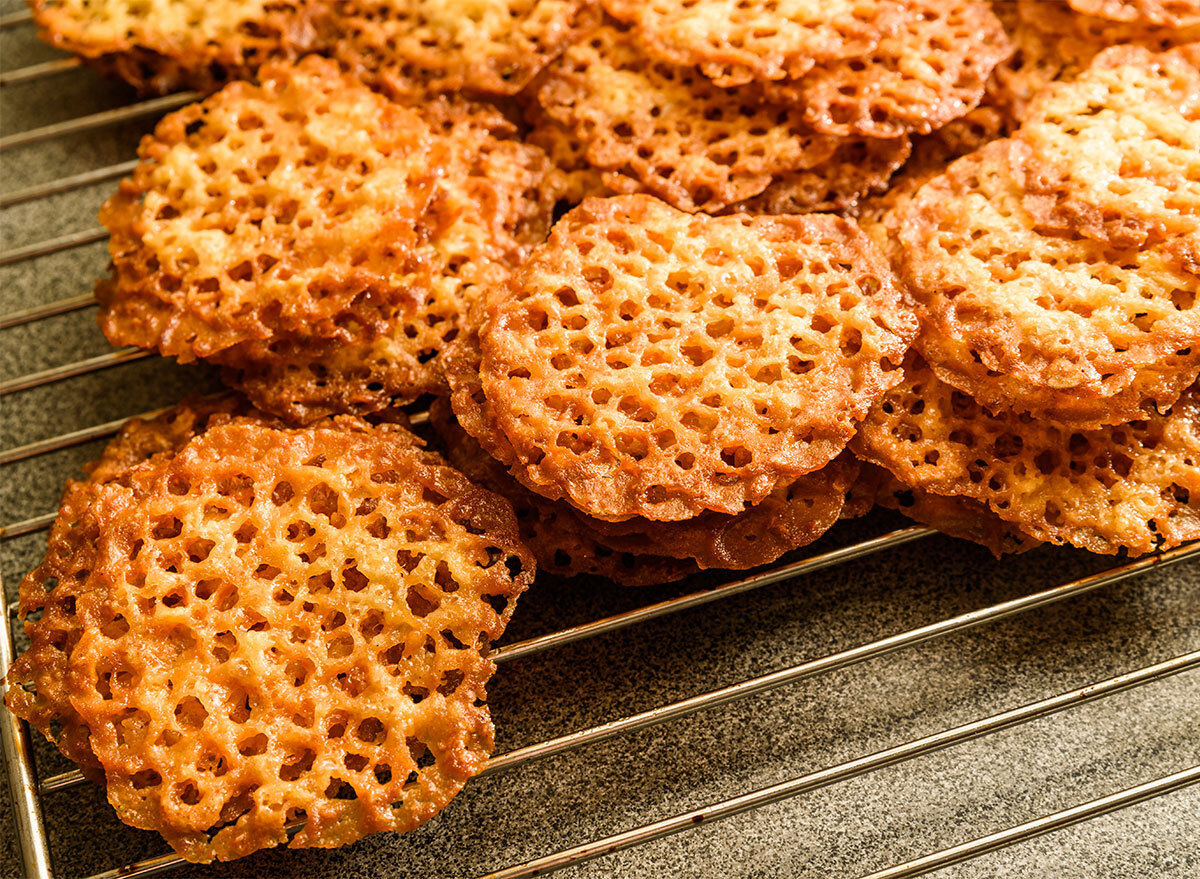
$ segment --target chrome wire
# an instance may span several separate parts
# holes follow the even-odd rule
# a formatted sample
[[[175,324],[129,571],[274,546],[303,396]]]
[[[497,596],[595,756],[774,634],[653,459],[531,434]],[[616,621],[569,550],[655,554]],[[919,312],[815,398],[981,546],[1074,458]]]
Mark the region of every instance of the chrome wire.
[[[15,447],[0,452],[0,465],[8,464],[60,450],[76,445],[115,434],[130,418],[121,418],[90,427]],[[161,414],[166,409],[158,409],[130,417],[132,418],[149,419]]]
[[[51,317],[73,312],[90,307],[97,303],[92,293],[65,299],[9,313],[0,317],[0,330],[11,328]]]
[[[106,229],[100,227],[71,233],[0,252],[0,267],[57,253],[63,251],[105,241],[110,236]]]
[[[69,57],[32,65],[0,73],[0,88],[21,84],[78,69],[82,63],[77,57]]]
[[[38,785],[40,793],[44,795],[55,793],[82,785],[86,780],[80,771],[76,769],[54,775],[44,779]]]
[[[487,772],[506,767],[510,764],[559,754],[584,744],[589,744],[663,723],[816,676],[851,666],[929,641],[964,631],[1062,601],[1115,583],[1153,568],[1167,566],[1200,555],[1200,542],[1157,556],[1141,559],[1112,570],[1080,579],[1030,595],[993,605],[787,668],[674,703],[514,751],[490,761]]]
[[[56,517],[56,513],[48,513],[0,527],[0,541],[29,534],[49,527]]]
[[[544,874],[765,806],[925,755],[1170,676],[1200,666],[1200,651],[1196,651],[1075,690],[993,715],[862,757],[726,800],[488,874],[484,879],[518,879]]]
[[[126,175],[135,169],[139,162],[135,159],[38,184],[35,184],[0,195],[0,208],[5,208],[13,205],[64,193]]]
[[[0,740],[2,744],[9,790],[18,837],[17,848],[22,862],[24,874],[29,879],[51,879],[51,862],[37,781],[29,730],[27,724],[9,711],[0,708]],[[14,659],[13,619],[7,608],[7,599],[5,596],[4,631],[0,638],[0,694],[7,692],[7,673]],[[7,595],[0,575],[0,594]]]
[[[184,92],[143,101],[137,103],[20,132],[0,138],[0,152],[37,143],[58,137],[87,131],[104,126],[146,117],[178,109],[201,98],[198,92]]]
[[[579,626],[520,642],[495,650],[492,655],[495,662],[500,663],[599,635],[615,631],[669,614],[701,606],[708,603],[866,556],[934,535],[937,531],[921,526],[912,526],[755,575],[731,583],[683,596]]]
[[[32,12],[28,9],[20,11],[3,16],[0,16],[0,29],[7,29],[15,26],[32,22]]]
[[[133,348],[125,348],[79,361],[73,362],[0,382],[0,396],[22,391],[66,379],[121,365],[150,357],[154,352]]]
[[[169,872],[187,864],[186,860],[175,854],[169,854],[143,860],[131,865],[116,868],[93,875],[87,879],[140,879]]]
[[[1200,782],[1200,766],[1194,766],[1175,773],[998,832],[984,836],[896,866],[869,874],[862,879],[904,879],[947,867],[1005,847],[1170,793]]]

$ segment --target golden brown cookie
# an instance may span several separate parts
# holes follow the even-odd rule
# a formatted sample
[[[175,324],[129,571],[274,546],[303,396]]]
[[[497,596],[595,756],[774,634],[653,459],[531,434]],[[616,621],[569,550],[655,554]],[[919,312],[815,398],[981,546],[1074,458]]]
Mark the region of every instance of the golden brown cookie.
[[[448,460],[477,482],[511,500],[522,528],[522,537],[538,558],[539,570],[569,576],[580,573],[599,574],[627,586],[667,582],[704,569],[743,569],[769,564],[785,554],[814,542],[839,520],[859,470],[859,463],[848,451],[820,470],[802,477],[737,515],[709,512],[679,522],[658,522],[637,518],[615,523],[591,518],[564,501],[553,501],[527,490],[513,479],[504,465],[486,453],[478,442],[457,424],[447,399],[438,399],[430,408],[430,417],[445,447]]]
[[[66,684],[70,656],[83,630],[76,606],[96,563],[96,542],[99,535],[92,508],[97,493],[104,485],[126,479],[130,471],[147,461],[171,457],[184,444],[212,424],[235,422],[265,422],[238,397],[226,395],[204,398],[192,398],[150,420],[134,419],[127,423],[105,449],[100,459],[85,467],[88,475],[82,480],[68,480],[42,563],[21,581],[19,612],[31,647],[15,660],[8,674],[7,706],[58,746],[62,752],[92,776],[100,769],[90,747],[88,729],[72,706]]]
[[[860,225],[897,267],[903,263],[892,218],[897,215],[899,206],[911,199],[924,183],[946,170],[950,162],[1006,134],[1008,122],[1007,114],[993,106],[980,106],[930,134],[913,138],[910,156],[901,169],[891,177],[885,190],[861,199],[850,208]]]
[[[926,134],[965,114],[981,102],[991,70],[1008,56],[1012,49],[1002,24],[984,0],[908,0],[902,27],[865,53],[849,58],[820,62],[800,78],[772,84],[764,89],[768,97],[781,103],[799,103],[805,107],[805,120],[817,131],[842,136],[892,138],[912,133]]]
[[[844,452],[820,470],[807,474],[772,492],[766,499],[734,515],[708,511],[689,519],[675,522],[655,522],[637,518],[615,523],[593,520],[576,511],[576,516],[598,535],[598,540],[611,548],[641,555],[648,553],[692,561],[702,569],[745,569],[772,563],[787,553],[811,544],[822,536],[844,516],[846,500],[859,472],[859,463],[850,453]]]
[[[983,503],[970,498],[939,495],[906,486],[885,469],[864,463],[864,469],[873,471],[869,478],[876,482],[876,503],[880,506],[898,511],[917,522],[935,529],[949,536],[977,543],[987,548],[998,558],[1005,554],[1019,554],[1040,545],[1040,541],[1026,534],[1017,526],[998,517]]]
[[[867,515],[875,509],[879,489],[888,472],[874,465],[860,461],[858,475],[848,491],[841,515],[841,519],[856,519]]]
[[[921,171],[935,169],[940,172],[952,161],[1008,133],[1008,119],[1002,110],[990,105],[981,105],[929,134],[914,138],[911,169]]]
[[[512,477],[505,466],[489,455],[458,423],[447,399],[439,397],[430,405],[429,415],[449,462],[478,484],[508,499],[514,506],[521,538],[535,555],[539,572],[564,577],[583,575],[599,576],[626,586],[658,585],[678,580],[697,572],[697,564],[682,559],[616,550],[603,541],[589,520],[565,502],[553,501],[529,491]]]
[[[1070,6],[1077,12],[1120,22],[1185,27],[1200,25],[1200,0],[1068,0]]]
[[[1015,50],[1008,60],[997,66],[988,85],[989,98],[998,107],[1005,108],[1014,122],[1021,120],[1030,101],[1053,81],[1069,82],[1085,70],[1097,54],[1107,47],[1120,44],[1137,44],[1156,51],[1200,40],[1200,22],[1186,28],[1171,28],[1149,24],[1121,22],[1075,13],[1061,0],[1007,0],[993,3],[993,9],[1002,18]]]
[[[926,183],[884,223],[894,230],[905,277],[921,311],[924,330],[917,344],[940,378],[966,391],[994,411],[1011,407],[1047,419],[1087,428],[1139,419],[1149,404],[1164,409],[1200,374],[1200,327],[1193,306],[1200,279],[1178,239],[1137,249],[1111,245],[1083,235],[1040,226],[1026,199],[1037,187],[1027,181],[1027,166],[1034,151],[1023,141],[1016,138],[996,141],[955,162],[947,171]]]
[[[1187,390],[1166,415],[1151,413],[1139,421],[1086,432],[1010,413],[992,416],[968,395],[944,383],[915,355],[906,362],[904,381],[886,394],[862,425],[852,444],[856,454],[891,471],[901,483],[922,491],[971,499],[986,504],[996,515],[1038,539],[1053,543],[1067,543],[1096,552],[1113,553],[1124,547],[1134,554],[1169,547],[1200,537],[1200,402],[1195,388]]]
[[[910,156],[912,144],[908,136],[884,140],[871,138],[847,138],[841,141],[831,157],[810,170],[789,172],[780,175],[760,194],[731,206],[727,212],[778,214],[803,213],[813,211],[841,211],[854,208],[861,198],[887,190],[891,177],[903,166]]]
[[[814,133],[804,120],[802,108],[765,103],[756,87],[728,91],[714,85],[693,68],[678,67],[648,57],[633,31],[607,22],[570,48],[547,72],[536,97],[549,116],[569,128],[586,147],[587,162],[605,172],[602,182],[615,192],[649,192],[682,209],[714,211],[762,192],[776,174],[813,168],[833,155],[836,139]]]
[[[708,509],[734,514],[836,457],[875,398],[898,379],[895,370],[917,327],[883,257],[853,222],[825,214],[770,217],[689,215],[647,195],[587,200],[560,221],[507,287],[491,290],[481,340],[480,386],[488,412],[462,423],[526,485],[546,497],[567,499],[590,516],[615,521],[637,516],[655,520],[683,520]],[[462,417],[469,393],[451,398]]]
[[[546,236],[556,195],[546,184],[551,168],[541,149],[516,140],[514,127],[494,108],[454,101],[426,104],[421,113],[434,124],[436,142],[445,157],[427,207],[416,223],[418,261],[432,272],[427,294],[384,313],[382,332],[342,341],[303,342],[286,338],[254,346],[242,346],[228,362],[227,380],[248,394],[258,407],[300,424],[334,412],[368,413],[430,393],[445,393],[446,387],[440,353],[459,331],[461,313],[479,286],[502,282],[534,245]]]
[[[551,188],[556,200],[574,205],[589,197],[602,197],[612,194],[602,179],[603,171],[591,165],[587,158],[587,144],[577,137],[572,129],[550,117],[537,103],[533,102],[527,109],[527,117],[530,127],[525,139],[527,143],[540,147],[547,154],[554,168],[547,178],[547,185]]]
[[[1013,47],[1010,57],[996,67],[987,87],[990,95],[997,106],[1005,109],[1012,121],[1019,122],[1029,101],[1045,87],[1056,80],[1069,81],[1079,74],[1105,46],[1100,33],[1089,33],[1082,28],[1083,17],[1077,15],[1061,0],[1005,0],[991,4],[994,11],[1003,21]]]
[[[477,95],[514,95],[523,89],[539,71],[578,36],[578,29],[591,21],[589,12],[594,0],[495,0],[485,3],[462,0],[331,0],[322,27],[335,56],[351,71],[395,97],[418,97],[431,92],[464,92]]]
[[[135,471],[128,484],[101,488],[94,507],[100,535],[91,588],[79,600],[85,630],[70,657],[71,702],[91,731],[91,745],[105,772],[109,800],[128,824],[158,831],[190,861],[227,859],[287,841],[286,825],[301,823],[291,847],[334,847],[382,830],[408,830],[431,818],[484,765],[494,739],[484,687],[494,668],[486,647],[503,632],[518,596],[535,574],[533,560],[519,540],[511,507],[418,447],[405,432],[342,419],[295,432],[242,424],[211,427],[165,462]]]
[[[657,586],[680,581],[697,573],[699,569],[693,561],[650,554],[644,551],[616,550],[581,526],[568,504],[548,500],[525,490],[509,476],[507,480],[510,487],[522,490],[523,496],[509,496],[519,519],[522,538],[537,557],[539,570],[565,578],[583,575],[599,577],[625,587]]]
[[[906,4],[898,0],[688,0],[600,0],[607,12],[617,19],[635,26],[650,53],[661,59],[680,66],[697,67],[720,87],[733,87],[755,81],[768,81],[802,76],[817,62],[860,56],[870,51],[881,39],[902,25]]]
[[[839,138],[832,155],[811,169],[778,174],[762,193],[724,208],[724,212],[771,213],[800,213],[814,211],[837,211],[852,207],[862,196],[886,189],[889,179],[908,159],[912,146],[909,138]],[[565,125],[553,119],[536,103],[529,111],[531,128],[525,140],[544,149],[557,168],[551,183],[559,199],[573,205],[588,197],[602,197],[615,194],[604,182],[606,178],[627,194],[645,190],[631,177],[601,170],[587,160],[587,144]]]
[[[480,373],[482,356],[479,332],[488,319],[488,296],[480,296],[467,311],[462,331],[447,348],[443,359],[446,377],[450,392],[449,398],[455,421],[467,433],[492,457],[509,468],[517,464],[517,456],[504,434],[496,427],[484,390]]]
[[[184,360],[212,356],[239,344],[288,334],[345,341],[360,333],[376,331],[388,308],[424,297],[428,282],[419,260],[416,222],[431,197],[442,160],[422,115],[389,102],[339,73],[331,63],[312,56],[295,66],[273,66],[263,71],[263,84],[235,83],[209,99],[167,116],[140,146],[141,164],[102,208],[100,220],[109,228],[114,277],[97,286],[101,326],[112,343],[150,348]]]
[[[50,44],[81,56],[88,64],[119,76],[143,91],[164,93],[187,88],[207,90],[223,86],[228,80],[250,78],[264,62],[290,60],[320,47],[313,21],[314,4],[304,0],[272,2],[265,0],[148,0],[136,4],[125,0],[33,0],[31,4],[40,37]]]
[[[1025,170],[1027,193],[1024,203],[1040,227],[1049,234],[1080,235],[1117,247],[1142,248],[1156,244],[1200,264],[1200,73],[1200,50],[1189,54],[1183,48],[1156,55],[1137,45],[1106,49],[1074,83],[1048,88],[1030,104],[1018,136],[1033,148]]]

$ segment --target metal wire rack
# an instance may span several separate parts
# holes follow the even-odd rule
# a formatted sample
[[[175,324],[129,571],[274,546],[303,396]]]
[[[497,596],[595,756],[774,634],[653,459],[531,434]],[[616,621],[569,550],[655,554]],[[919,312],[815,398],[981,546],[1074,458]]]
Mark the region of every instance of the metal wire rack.
[[[1200,650],[1194,650],[1129,671],[1095,678],[1089,685],[997,712],[852,759],[548,854],[488,875],[509,878],[533,876],[637,846],[884,769],[1200,667]],[[1147,558],[1120,562],[1110,569],[961,613],[675,701],[499,754],[489,762],[485,776],[667,723],[901,651],[1074,599],[1133,577],[1200,557],[1200,542]],[[916,526],[899,528],[741,578],[501,646],[493,652],[496,662],[505,664],[694,609],[926,540],[934,532]],[[870,879],[914,876],[955,864],[1200,782],[1199,764],[870,873]],[[77,771],[39,777],[27,726],[3,711],[0,727],[20,858],[26,875],[42,879],[55,874],[42,813],[42,798],[55,797],[85,783]],[[0,136],[0,154],[138,119],[150,120],[195,98],[192,94],[140,101]],[[107,370],[150,356],[127,348],[67,362],[0,381],[0,397]],[[0,209],[6,210],[117,178],[129,172],[135,163],[127,160],[10,190],[0,196]],[[125,417],[0,450],[0,467],[27,462],[113,435]],[[104,229],[89,228],[0,251],[0,266],[13,265],[103,241]],[[0,316],[0,330],[11,330],[91,307],[90,294],[26,306]],[[55,58],[0,73],[0,88],[38,83],[73,71],[80,65],[72,58]],[[157,876],[183,864],[177,856],[167,854],[97,873],[90,878]],[[0,526],[0,542],[43,531],[54,519],[54,510]],[[5,633],[0,639],[0,668],[7,670],[14,653],[15,602],[11,588],[5,594]],[[28,13],[0,15],[0,35],[28,27]]]

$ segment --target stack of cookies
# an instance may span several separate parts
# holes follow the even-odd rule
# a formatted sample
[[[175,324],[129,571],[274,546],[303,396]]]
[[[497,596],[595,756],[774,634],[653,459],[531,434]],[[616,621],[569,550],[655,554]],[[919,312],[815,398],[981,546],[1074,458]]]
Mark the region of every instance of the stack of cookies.
[[[294,60],[314,51],[337,59],[343,68],[393,96],[423,96],[436,92],[498,97],[516,94],[578,35],[594,0],[507,0],[486,4],[455,4],[437,0],[233,0],[149,0],[137,4],[121,0],[29,0],[43,40],[77,54],[95,68],[119,76],[144,91],[164,92],[188,88],[210,91],[232,80],[255,78],[265,63]]]
[[[510,0],[488,4],[392,0],[277,3],[37,0],[34,12],[46,36],[147,89],[224,88],[163,120],[141,146],[139,166],[102,208],[114,270],[97,288],[101,326],[111,342],[218,365],[237,395],[188,402],[155,420],[128,424],[85,480],[68,483],[44,562],[20,587],[30,648],[11,669],[8,703],[106,788],[123,821],[158,830],[189,860],[232,858],[275,843],[327,847],[429,820],[485,762],[493,740],[483,687],[493,670],[487,654],[535,571],[642,585],[770,563],[878,504],[1003,554],[1051,543],[1134,555],[1200,538],[1200,8],[1199,0],[828,0]],[[424,441],[399,425],[429,407]]]
[[[986,3],[963,0],[799,4],[606,0],[605,15],[593,30],[546,69],[532,91],[537,104],[532,114],[535,140],[574,145],[577,169],[592,192],[651,193],[684,210],[784,213],[847,208],[863,195],[881,189],[910,154],[911,136],[929,134],[970,111],[983,97],[990,72],[1011,51],[1003,27]]]
[[[1055,0],[1009,0],[992,4],[1010,34],[1014,50],[1011,57],[997,67],[988,86],[988,102],[1005,109],[1014,121],[1021,120],[1030,101],[1051,82],[1072,80],[1085,70],[1098,53],[1113,45],[1139,45],[1157,52],[1200,40],[1200,4],[1193,0],[1176,3],[1148,2],[1123,2],[1119,0],[1070,0],[1069,4]]]
[[[98,285],[102,329],[113,344],[142,346],[185,361],[201,358],[225,366],[229,382],[245,391],[260,408],[298,423],[338,412],[366,413],[446,388],[439,356],[476,288],[503,278],[547,232],[554,200],[544,182],[551,166],[541,149],[518,141],[515,127],[492,106],[443,97],[412,108],[382,97],[323,58],[310,56],[298,64],[263,68],[259,85],[237,82],[207,100],[167,116],[140,146],[141,164],[101,210],[101,221],[110,229],[113,278]]]
[[[979,105],[930,134],[914,137],[911,156],[884,192],[861,200],[855,213],[869,226],[932,177],[942,172],[950,161],[1014,131],[1019,125],[1031,100],[1054,82],[1072,82],[1104,49],[1118,45],[1137,45],[1155,52],[1200,41],[1200,4],[1191,0],[1170,4],[1177,11],[1171,12],[1156,0],[1146,3],[1138,2],[1075,0],[1069,4],[1063,0],[996,0],[990,5],[1006,30],[1012,52],[992,69]],[[876,238],[886,247],[891,246],[885,236]]]
[[[551,519],[612,550],[687,560],[701,567],[739,568],[762,564],[817,538],[838,519],[858,466],[842,452],[873,403],[900,379],[899,364],[917,330],[916,322],[880,252],[852,221],[827,215],[713,217],[688,214],[648,195],[588,199],[564,216],[507,285],[491,288],[471,312],[469,330],[457,338],[447,359],[452,408],[460,426],[512,477],[492,476],[491,487],[510,494],[514,479],[543,530]],[[544,564],[552,567],[555,539],[532,541]]]
[[[882,224],[923,324],[903,382],[890,391],[855,438],[854,450],[914,489],[971,498],[1037,539],[1070,543],[1100,552],[1144,552],[1199,537],[1200,443],[1195,420],[1195,385],[1200,369],[1200,165],[1200,54],[1194,44],[1157,54],[1137,45],[1105,49],[1075,80],[1046,89],[1030,104],[1019,130],[956,161],[885,215]]]

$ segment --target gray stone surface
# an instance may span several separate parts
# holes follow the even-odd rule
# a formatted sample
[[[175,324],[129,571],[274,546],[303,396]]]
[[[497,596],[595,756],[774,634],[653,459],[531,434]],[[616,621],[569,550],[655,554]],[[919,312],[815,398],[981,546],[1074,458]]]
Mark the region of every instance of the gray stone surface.
[[[733,796],[1200,647],[1200,565],[1185,563],[1009,620],[477,781],[430,825],[407,836],[383,835],[334,852],[267,852],[231,865],[185,869],[191,876],[469,877]],[[836,877],[860,874],[1200,763],[1200,673],[1192,672],[879,772],[576,867],[571,876]],[[490,693],[501,753],[1107,568],[1114,561],[1051,547],[998,563],[976,547],[937,537],[901,549],[502,666]],[[1200,874],[1200,787],[1193,788],[951,868],[947,876],[1194,877]],[[189,391],[216,386],[209,372],[151,360],[0,398],[0,449],[171,403]],[[48,798],[46,813],[58,876],[86,875],[164,851],[161,840],[119,824],[98,790],[88,787]],[[682,593],[703,584],[625,591],[598,582],[547,582],[528,593],[505,640],[514,641]],[[0,174],[4,191],[126,159],[148,123],[134,123],[3,153]],[[4,133],[123,103],[128,90],[79,71],[0,91]],[[89,310],[0,332],[0,380],[107,351]],[[0,313],[85,292],[106,266],[103,244],[0,269]],[[0,468],[0,525],[52,510],[63,479],[98,452],[95,443]],[[92,226],[107,184],[2,212],[0,250]],[[40,556],[44,533],[0,542],[0,565],[8,592]],[[24,26],[0,32],[3,70],[57,57]],[[882,513],[837,528],[815,551],[898,527],[902,520]],[[0,875],[18,874],[9,802],[0,795]],[[67,768],[51,749],[38,744],[39,769],[46,774]],[[2,0],[0,14],[19,8],[13,0]]]

